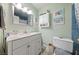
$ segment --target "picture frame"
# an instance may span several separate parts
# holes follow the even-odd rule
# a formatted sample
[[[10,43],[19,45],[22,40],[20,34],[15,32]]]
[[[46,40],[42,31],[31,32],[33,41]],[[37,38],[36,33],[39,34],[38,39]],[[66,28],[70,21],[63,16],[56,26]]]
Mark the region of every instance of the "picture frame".
[[[53,20],[54,24],[64,24],[66,22],[64,20],[65,12],[64,8],[63,8],[53,11]]]
[[[49,13],[44,13],[44,14],[39,16],[39,24],[41,28],[48,28],[49,26]]]

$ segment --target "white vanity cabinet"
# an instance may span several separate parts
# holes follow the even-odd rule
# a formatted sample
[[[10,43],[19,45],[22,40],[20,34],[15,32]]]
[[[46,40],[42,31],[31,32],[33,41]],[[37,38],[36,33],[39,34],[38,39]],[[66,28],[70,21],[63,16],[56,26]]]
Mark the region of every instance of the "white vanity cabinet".
[[[41,41],[39,41],[40,39],[37,40],[35,40],[29,43],[29,47],[30,45],[29,50],[29,55],[38,55],[41,51],[41,43],[40,45]]]
[[[24,55],[28,54],[28,48],[27,50],[26,45],[23,46],[18,48],[13,51],[13,55]]]
[[[41,45],[42,41],[41,43],[42,39],[41,34],[39,33],[35,34],[32,34],[28,36],[22,37],[18,39],[13,40],[9,40],[7,39],[9,39],[11,38],[6,39],[8,40],[7,43],[8,43],[8,54],[11,55],[37,55],[41,52],[42,44]]]

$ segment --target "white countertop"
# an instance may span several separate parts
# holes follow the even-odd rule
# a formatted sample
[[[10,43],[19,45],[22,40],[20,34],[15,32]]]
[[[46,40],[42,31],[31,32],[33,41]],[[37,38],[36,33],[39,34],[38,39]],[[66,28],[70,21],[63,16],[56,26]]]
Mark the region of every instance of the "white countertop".
[[[34,32],[32,33],[20,33],[13,35],[8,36],[7,38],[7,42],[10,41],[18,39],[25,37],[32,36],[32,35],[41,34],[38,32]]]

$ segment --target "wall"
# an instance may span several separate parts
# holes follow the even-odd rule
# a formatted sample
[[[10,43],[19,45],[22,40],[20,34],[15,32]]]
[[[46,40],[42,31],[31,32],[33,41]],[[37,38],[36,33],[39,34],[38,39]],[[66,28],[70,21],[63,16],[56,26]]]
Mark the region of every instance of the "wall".
[[[34,22],[33,26],[25,25],[17,25],[13,24],[12,20],[13,22],[13,16],[12,11],[11,4],[2,3],[1,5],[3,6],[4,14],[4,18],[6,30],[6,32],[14,32],[12,31],[23,32],[25,31],[30,32],[37,32],[38,30],[38,20],[37,22]],[[31,7],[29,8],[32,9],[32,10],[34,14],[35,18],[38,18],[38,11],[35,7],[34,8],[32,4],[24,4],[23,6]],[[3,47],[3,33],[1,28],[0,30],[0,54],[4,53],[3,52],[2,45]],[[35,19],[33,20],[35,21]]]
[[[72,4],[64,3],[56,3],[58,4],[55,3],[51,4],[51,3],[45,6],[45,7],[40,9],[39,12],[39,14],[46,12],[48,10],[52,13],[53,10],[64,8],[65,10],[65,23],[63,25],[59,25],[53,24],[53,16],[51,17],[52,19],[50,19],[51,23],[51,27],[44,29],[40,29],[38,30],[42,33],[43,39],[45,44],[49,44],[47,43],[52,42],[52,40],[53,36],[64,37],[62,38],[67,38],[71,39],[71,10]]]
[[[39,14],[46,12],[48,10],[52,11],[51,12],[55,9],[58,9],[65,8],[65,24],[61,25],[57,25],[53,24],[53,19],[50,18],[51,22],[51,27],[49,28],[43,29],[39,29],[39,30],[42,34],[42,35],[44,42],[44,43],[49,44],[47,43],[52,42],[52,40],[53,36],[57,36],[66,38],[70,38],[71,40],[71,5],[73,4],[57,4],[53,3],[52,5],[51,3],[49,4],[43,8],[39,9]],[[29,32],[39,31],[38,30],[38,22],[33,25],[35,26],[32,27],[30,26],[16,25],[12,23],[12,18],[13,20],[12,15],[11,5],[9,4],[2,4],[3,6],[4,12],[5,10],[4,15],[5,19],[6,31],[9,32],[15,30],[19,32],[22,32],[26,30]],[[30,4],[24,4],[24,6],[30,6],[31,9],[33,9],[34,14],[37,18],[38,16],[38,10]]]
[[[3,6],[5,16],[4,14],[4,16],[6,28],[7,33],[8,32],[12,31],[10,32],[14,31],[21,32],[25,31],[30,32],[38,31],[37,25],[36,24],[38,23],[34,23],[34,25],[33,26],[25,25],[19,25],[13,24],[12,20],[13,22],[13,17],[11,4],[2,4]],[[24,4],[23,6],[31,7],[29,8],[32,9],[33,13],[34,11],[34,16],[37,17],[38,11],[39,10],[35,9],[36,8],[32,6],[34,5],[28,4]],[[37,26],[35,26],[35,25],[36,25]]]
[[[0,29],[0,53],[1,55],[3,51],[2,47],[3,41],[3,31],[4,30]]]

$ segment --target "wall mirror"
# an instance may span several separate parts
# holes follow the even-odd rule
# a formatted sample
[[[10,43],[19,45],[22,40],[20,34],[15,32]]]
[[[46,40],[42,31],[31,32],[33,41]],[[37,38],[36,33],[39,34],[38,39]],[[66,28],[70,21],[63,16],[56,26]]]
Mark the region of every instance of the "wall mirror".
[[[34,18],[32,10],[30,10],[30,9],[26,7],[22,7],[22,4],[18,3],[14,3],[16,4],[12,4],[13,16],[13,24],[17,24],[26,25],[33,25],[33,16]]]

